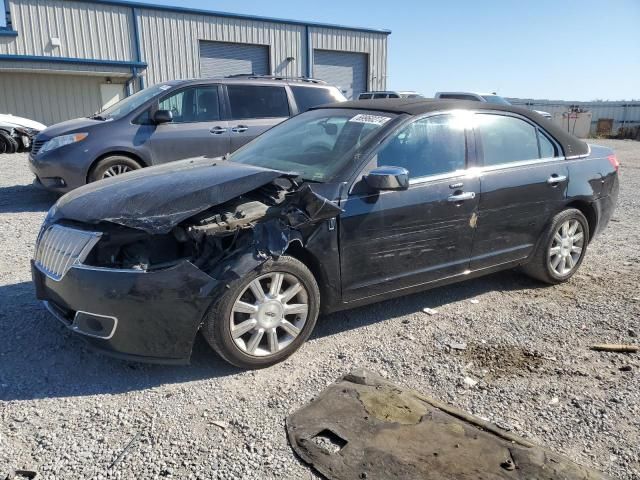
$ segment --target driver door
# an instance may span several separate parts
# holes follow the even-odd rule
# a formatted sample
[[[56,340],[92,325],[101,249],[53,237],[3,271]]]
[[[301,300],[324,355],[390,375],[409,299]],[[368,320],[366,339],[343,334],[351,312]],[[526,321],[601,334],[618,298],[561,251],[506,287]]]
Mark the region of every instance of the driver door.
[[[479,181],[477,176],[467,175],[467,129],[452,115],[437,115],[418,120],[403,128],[382,146],[368,167],[389,166],[405,167],[409,172],[410,184],[408,190],[372,192],[362,180],[355,184],[350,195],[343,204],[344,211],[340,216],[341,271],[343,299],[347,302],[412,287],[463,274],[468,268],[472,249],[474,220],[478,205]]]
[[[229,127],[228,122],[220,120],[221,116],[221,90],[218,85],[199,85],[179,90],[162,99],[159,104],[159,109],[172,111],[173,122],[155,125],[148,142],[153,164],[158,164],[183,159],[201,156],[214,157],[222,156],[230,152],[231,145]]]

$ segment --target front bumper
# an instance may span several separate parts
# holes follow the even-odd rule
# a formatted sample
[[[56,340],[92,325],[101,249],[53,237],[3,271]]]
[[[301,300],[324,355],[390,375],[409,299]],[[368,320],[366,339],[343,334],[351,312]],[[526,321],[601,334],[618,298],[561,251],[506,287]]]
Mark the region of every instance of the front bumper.
[[[44,301],[48,310],[71,330],[86,340],[94,349],[121,358],[138,361],[158,363],[188,363],[197,331],[207,310],[213,299],[212,293],[218,282],[188,262],[183,262],[171,268],[152,272],[74,266],[58,281],[46,276],[32,260],[32,276],[38,299]]]
[[[62,148],[34,156],[32,152],[29,155],[29,167],[36,178],[36,183],[48,190],[59,193],[65,193],[86,184],[88,166],[84,165],[81,161],[77,162],[70,156],[65,155],[66,147]]]

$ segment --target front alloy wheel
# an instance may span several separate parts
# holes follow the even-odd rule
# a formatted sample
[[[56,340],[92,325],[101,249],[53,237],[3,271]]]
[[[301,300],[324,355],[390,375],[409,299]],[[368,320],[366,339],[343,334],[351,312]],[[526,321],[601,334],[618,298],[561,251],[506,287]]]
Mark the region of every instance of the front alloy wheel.
[[[252,281],[241,293],[233,305],[230,317],[230,327],[231,335],[236,345],[246,354],[262,357],[274,354],[286,348],[300,333],[303,329],[308,316],[308,292],[299,280],[291,274],[280,272],[273,272],[261,276]]]
[[[214,303],[205,317],[201,330],[203,336],[214,350],[228,362],[242,368],[263,368],[282,361],[298,349],[310,335],[318,317],[320,302],[320,292],[314,276],[302,262],[290,256],[282,256],[276,260],[270,259],[254,271],[226,285],[225,291]]]

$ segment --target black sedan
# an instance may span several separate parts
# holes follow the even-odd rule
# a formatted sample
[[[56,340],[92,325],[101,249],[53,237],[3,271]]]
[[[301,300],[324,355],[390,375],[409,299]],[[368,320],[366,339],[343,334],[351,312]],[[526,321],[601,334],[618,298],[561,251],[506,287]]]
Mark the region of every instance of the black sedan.
[[[403,99],[361,101],[317,108],[278,125],[227,158],[198,158],[141,170],[79,188],[61,198],[49,212],[40,233],[32,266],[37,295],[53,315],[99,350],[133,360],[176,363],[188,362],[198,330],[221,357],[242,368],[268,367],[292,354],[309,336],[320,312],[335,311],[515,267],[550,285],[569,280],[583,261],[590,241],[608,224],[618,196],[618,164],[612,150],[587,144],[557,128],[535,113],[514,107],[471,102]]]

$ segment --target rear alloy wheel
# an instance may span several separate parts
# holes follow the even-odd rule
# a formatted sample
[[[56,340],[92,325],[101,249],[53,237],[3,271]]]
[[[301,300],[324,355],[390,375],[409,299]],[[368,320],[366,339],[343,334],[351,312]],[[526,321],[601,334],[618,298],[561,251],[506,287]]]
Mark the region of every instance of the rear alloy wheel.
[[[260,368],[272,365],[291,355],[309,336],[315,324],[319,309],[319,290],[314,277],[304,264],[291,257],[282,257],[277,260],[270,260],[256,271],[230,284],[226,292],[212,307],[202,327],[203,335],[210,345],[227,361],[242,368]]]
[[[104,158],[98,161],[91,171],[88,177],[89,182],[110,178],[119,175],[141,168],[140,164],[131,158],[124,156],[115,155]]]
[[[571,208],[563,211],[556,215],[549,226],[544,232],[537,247],[536,251],[528,264],[523,267],[524,272],[533,277],[549,284],[556,284],[566,281],[573,276],[584,259],[589,239],[589,225],[584,215],[579,210]]]

